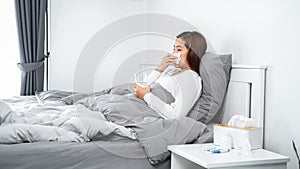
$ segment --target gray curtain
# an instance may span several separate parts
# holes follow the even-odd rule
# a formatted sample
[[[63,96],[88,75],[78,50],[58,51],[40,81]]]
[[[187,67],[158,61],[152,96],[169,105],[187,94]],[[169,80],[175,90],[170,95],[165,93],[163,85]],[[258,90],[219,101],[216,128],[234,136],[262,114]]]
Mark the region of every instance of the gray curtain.
[[[20,95],[33,95],[37,91],[43,91],[44,81],[44,61],[45,57],[44,53],[45,29],[45,17],[47,5],[47,0],[15,0],[15,4],[17,24],[20,50],[20,63],[18,63],[18,66],[22,72],[21,87]]]

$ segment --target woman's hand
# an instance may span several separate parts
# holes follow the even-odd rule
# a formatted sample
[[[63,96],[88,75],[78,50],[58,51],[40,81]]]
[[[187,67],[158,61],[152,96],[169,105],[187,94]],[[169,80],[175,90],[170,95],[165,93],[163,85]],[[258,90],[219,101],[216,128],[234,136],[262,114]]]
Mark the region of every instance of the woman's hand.
[[[136,97],[141,98],[139,99],[144,99],[144,95],[151,92],[150,86],[148,84],[147,88],[142,87],[140,86],[136,83],[134,83],[135,93]]]
[[[168,53],[164,58],[163,56],[160,66],[155,70],[161,71],[159,72],[163,72],[169,65],[174,65],[176,63],[177,57],[175,57]]]

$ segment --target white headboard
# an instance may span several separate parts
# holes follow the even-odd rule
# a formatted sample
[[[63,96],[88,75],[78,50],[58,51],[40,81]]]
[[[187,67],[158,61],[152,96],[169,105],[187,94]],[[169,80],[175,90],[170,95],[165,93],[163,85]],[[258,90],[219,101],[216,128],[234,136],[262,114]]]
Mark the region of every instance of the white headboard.
[[[229,119],[234,115],[244,115],[248,117],[253,118],[256,124],[256,126],[262,128],[263,133],[262,134],[261,143],[264,144],[264,125],[265,103],[265,88],[266,74],[267,66],[261,66],[239,65],[233,65],[231,72],[231,76],[225,101],[225,110],[224,115],[222,119],[222,123],[228,123]]]
[[[261,66],[239,65],[233,65],[232,68],[230,81],[225,102],[225,110],[224,115],[222,119],[222,123],[227,123],[232,116],[238,114],[247,116],[254,119],[256,123],[257,127],[264,128],[265,99],[265,76],[267,68],[266,66]]]

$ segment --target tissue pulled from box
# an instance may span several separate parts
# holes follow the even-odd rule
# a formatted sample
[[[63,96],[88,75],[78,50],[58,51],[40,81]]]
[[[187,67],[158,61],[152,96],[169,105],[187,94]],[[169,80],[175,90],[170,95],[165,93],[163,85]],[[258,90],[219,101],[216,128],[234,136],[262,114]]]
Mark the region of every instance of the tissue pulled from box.
[[[228,125],[228,126],[232,127],[245,128],[254,127],[255,125],[255,123],[253,119],[242,115],[235,115],[229,120]]]

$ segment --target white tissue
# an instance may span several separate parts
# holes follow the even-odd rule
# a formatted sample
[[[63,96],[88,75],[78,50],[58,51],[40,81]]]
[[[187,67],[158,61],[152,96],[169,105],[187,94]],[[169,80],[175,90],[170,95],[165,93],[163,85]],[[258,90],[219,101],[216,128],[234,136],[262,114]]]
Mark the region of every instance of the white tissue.
[[[177,57],[177,59],[175,63],[175,64],[179,64],[179,63],[181,59],[181,53],[172,53],[172,56]]]
[[[234,127],[242,128],[253,127],[255,126],[255,123],[253,119],[242,115],[234,115],[230,120],[228,123],[229,126]]]

